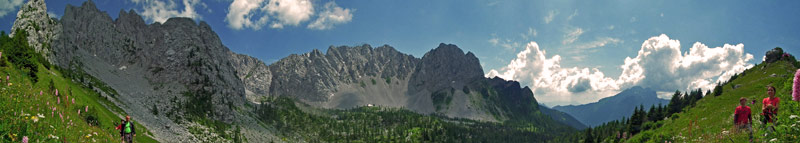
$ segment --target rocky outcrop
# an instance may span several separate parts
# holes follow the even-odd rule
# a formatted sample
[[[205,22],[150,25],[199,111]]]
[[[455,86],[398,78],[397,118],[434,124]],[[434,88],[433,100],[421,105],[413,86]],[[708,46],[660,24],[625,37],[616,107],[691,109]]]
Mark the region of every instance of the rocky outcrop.
[[[58,22],[47,14],[47,9],[44,0],[30,0],[20,8],[11,30],[9,36],[13,37],[17,30],[25,31],[27,34],[28,44],[36,50],[36,51],[41,53],[49,60],[51,53],[49,47],[53,40],[58,38],[61,31],[61,27]]]

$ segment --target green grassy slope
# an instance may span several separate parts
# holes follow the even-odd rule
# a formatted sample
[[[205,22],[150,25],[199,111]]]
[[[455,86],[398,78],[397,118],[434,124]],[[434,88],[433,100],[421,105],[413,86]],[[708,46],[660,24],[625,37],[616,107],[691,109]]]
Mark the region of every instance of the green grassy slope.
[[[0,142],[18,142],[27,137],[29,142],[117,142],[121,140],[119,133],[114,127],[126,113],[114,104],[93,90],[82,84],[78,84],[65,76],[55,67],[48,68],[48,64],[31,48],[27,44],[25,34],[20,33],[12,39],[0,31],[0,50],[2,54],[0,58],[0,92]],[[155,142],[146,128],[136,123],[137,133],[136,142]],[[54,95],[57,89],[60,96]]]
[[[754,122],[753,126],[756,133],[754,134],[756,142],[764,142],[772,140],[779,142],[798,142],[800,134],[800,118],[789,118],[793,115],[800,115],[800,105],[796,102],[791,100],[791,82],[796,68],[786,61],[780,61],[773,63],[762,63],[747,70],[737,78],[724,86],[722,96],[707,96],[698,101],[695,107],[685,107],[683,112],[675,114],[679,118],[662,120],[663,126],[659,128],[642,132],[631,138],[628,142],[662,142],[666,141],[683,142],[746,142],[748,138],[748,133],[732,131],[733,127],[733,112],[738,103],[739,98],[744,97],[751,101],[755,98],[756,104],[748,104],[751,108]],[[778,120],[776,124],[776,132],[765,136],[765,125],[760,123],[761,99],[768,97],[766,90],[766,85],[774,85],[777,89],[776,96],[781,99]],[[733,89],[738,84],[739,88]]]
[[[19,141],[26,135],[31,142],[37,141],[54,142],[60,141],[79,142],[114,142],[119,140],[118,131],[114,129],[114,124],[119,122],[120,118],[116,113],[125,114],[122,110],[92,90],[62,77],[60,72],[53,70],[40,70],[37,74],[40,80],[36,83],[32,83],[31,77],[26,76],[23,72],[8,64],[6,67],[0,67],[0,74],[3,78],[2,86],[0,86],[0,120],[0,142]],[[137,124],[138,134],[136,138],[137,142],[157,142],[148,136],[150,134],[145,127]],[[54,96],[55,90],[50,90],[51,80],[54,87],[59,90],[61,96]],[[6,76],[10,76],[10,80],[5,80]],[[42,65],[39,69],[45,69]],[[75,104],[71,103],[74,98]],[[113,112],[107,108],[112,108]],[[38,117],[38,121],[33,120]],[[39,95],[40,90],[43,94]],[[88,112],[85,111],[88,106]]]

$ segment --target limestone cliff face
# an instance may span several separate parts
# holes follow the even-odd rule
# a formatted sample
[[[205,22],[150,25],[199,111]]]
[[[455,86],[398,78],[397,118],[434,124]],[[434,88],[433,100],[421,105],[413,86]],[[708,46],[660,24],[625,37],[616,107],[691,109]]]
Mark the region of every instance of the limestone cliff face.
[[[49,60],[51,53],[49,47],[53,40],[58,38],[61,32],[61,28],[58,22],[47,14],[47,8],[43,0],[30,0],[20,8],[9,35],[13,37],[17,30],[25,31],[27,34],[28,44],[36,50],[36,51],[41,53]]]

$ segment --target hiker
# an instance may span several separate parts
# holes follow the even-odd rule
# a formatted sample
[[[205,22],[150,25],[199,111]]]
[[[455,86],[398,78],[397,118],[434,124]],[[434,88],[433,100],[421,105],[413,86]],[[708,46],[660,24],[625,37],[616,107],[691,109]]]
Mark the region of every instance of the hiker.
[[[793,86],[792,90],[793,88],[792,96],[794,101],[800,101],[800,69],[797,69],[795,75],[794,74]]]
[[[763,99],[762,104],[762,111],[761,115],[764,117],[762,121],[763,124],[772,123],[774,124],[775,118],[777,116],[779,107],[780,98],[776,97],[775,94],[775,87],[770,85],[768,86],[767,87],[767,92],[769,96],[769,97]],[[773,125],[770,125],[771,130],[775,130],[774,129]]]
[[[750,139],[751,143],[753,138],[752,133],[753,133],[752,128],[752,122],[751,111],[750,107],[746,105],[747,99],[743,97],[738,101],[741,102],[739,106],[735,108],[734,117],[734,121],[735,129],[738,131],[742,129],[746,129],[746,130],[749,134]]]
[[[130,116],[126,116],[126,121],[122,123],[123,129],[123,135],[124,141],[128,143],[132,143],[133,141],[133,137],[136,137],[135,126],[131,120]]]
[[[120,139],[120,140],[124,142],[125,141],[124,139],[123,124],[125,121],[124,119],[120,119],[120,121],[115,128],[115,129],[119,131]]]

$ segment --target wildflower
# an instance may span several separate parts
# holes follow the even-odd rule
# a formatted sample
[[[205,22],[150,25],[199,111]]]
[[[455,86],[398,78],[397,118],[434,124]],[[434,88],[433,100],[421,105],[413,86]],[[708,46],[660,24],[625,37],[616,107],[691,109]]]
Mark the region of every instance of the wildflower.
[[[75,99],[73,97],[72,102],[72,104],[75,104]]]
[[[33,120],[34,123],[38,122],[39,118],[36,116],[31,116],[30,119]]]
[[[49,133],[48,138],[52,138],[57,140],[60,138],[57,136],[55,136],[51,134],[50,135]]]
[[[798,116],[798,115],[790,115],[790,119],[800,118]]]
[[[58,96],[59,94],[58,93],[58,89],[55,89],[55,95]]]
[[[85,112],[88,112],[88,106],[89,105],[85,106]]]
[[[78,110],[78,115],[80,115],[81,111],[82,110]]]
[[[774,138],[769,141],[770,142],[776,142],[777,140],[777,138]]]
[[[57,104],[60,104],[60,98],[57,98]]]
[[[63,122],[63,116],[60,112],[59,115],[59,116],[62,122]]]
[[[26,136],[25,135],[22,139],[22,143],[28,143],[28,137]]]
[[[41,118],[45,118],[45,116],[43,114],[39,113],[38,112],[37,117]]]
[[[40,90],[40,95],[43,95],[43,91]]]

